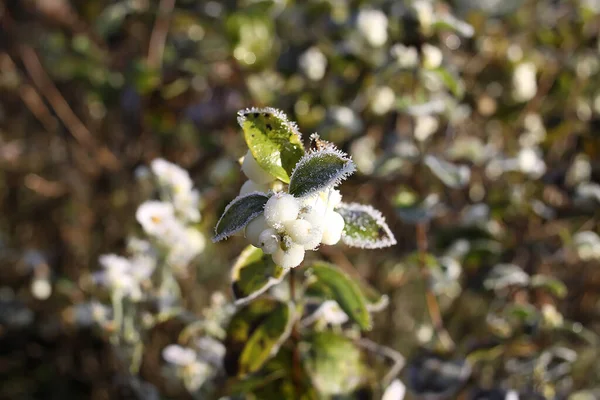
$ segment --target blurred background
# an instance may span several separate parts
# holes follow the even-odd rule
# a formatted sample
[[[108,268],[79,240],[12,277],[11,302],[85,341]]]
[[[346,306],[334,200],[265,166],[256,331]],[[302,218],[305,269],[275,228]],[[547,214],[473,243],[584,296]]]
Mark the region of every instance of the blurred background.
[[[169,320],[153,329],[137,378],[132,378],[107,339],[82,310],[92,297],[85,280],[99,267],[98,257],[107,252],[124,253],[129,234],[140,231],[134,212],[145,196],[141,168],[159,156],[186,168],[201,196],[201,229],[208,238],[223,207],[237,195],[244,179],[237,161],[247,150],[236,120],[236,111],[249,106],[270,106],[283,109],[307,137],[314,131],[352,155],[359,172],[342,186],[345,201],[368,202],[383,212],[399,244],[382,252],[323,246],[322,257],[355,272],[389,298],[389,306],[377,314],[370,338],[400,352],[408,362],[402,379],[413,398],[457,384],[462,390],[449,398],[473,398],[509,387],[539,398],[600,399],[599,341],[600,327],[600,3],[596,0],[372,0],[225,0],[4,0],[0,2],[0,399],[81,399],[152,398],[138,393],[147,384],[169,398],[188,398],[185,392],[169,391],[160,372],[160,349],[175,339],[182,327]],[[209,243],[193,263],[195,287],[186,299],[187,309],[200,314],[218,288],[229,298],[229,270],[245,242],[235,238],[216,245]],[[452,363],[468,359],[474,367],[468,378],[439,382],[420,371],[425,348],[441,348]],[[417,267],[418,246],[428,257],[428,274]]]

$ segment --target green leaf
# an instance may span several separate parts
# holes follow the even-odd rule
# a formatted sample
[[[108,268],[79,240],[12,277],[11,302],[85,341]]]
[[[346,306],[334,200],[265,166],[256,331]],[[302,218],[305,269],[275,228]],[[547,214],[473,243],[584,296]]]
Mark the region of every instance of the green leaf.
[[[367,307],[367,303],[365,298],[358,285],[349,277],[333,265],[322,262],[318,262],[312,266],[312,272],[317,279],[323,286],[322,288],[330,299],[335,300],[344,312],[363,329],[367,330],[371,329],[372,322]]]
[[[270,196],[264,193],[255,192],[236,197],[233,201],[228,204],[220,218],[215,228],[215,235],[212,242],[217,242],[228,237],[244,228],[251,221],[263,212],[264,207]]]
[[[236,375],[241,378],[260,370],[263,365],[277,353],[281,345],[290,335],[293,322],[293,307],[289,304],[280,302],[270,298],[260,298],[242,308],[233,316],[227,329],[227,335],[224,342],[226,349],[224,364],[226,372],[231,376]]]
[[[541,275],[535,275],[531,277],[530,285],[535,288],[544,288],[557,297],[563,299],[567,294],[568,290],[566,286],[563,282],[556,278],[549,276],[539,274]]]
[[[306,343],[302,343],[304,348],[303,355],[304,364],[311,378],[314,385],[321,394],[326,396],[347,394],[357,388],[367,378],[367,371],[362,361],[362,356],[360,351],[350,339],[329,331],[313,333]]]
[[[354,172],[356,168],[351,159],[346,154],[336,149],[332,144],[320,149],[306,154],[297,164],[292,174],[289,186],[288,192],[296,197],[300,198],[305,197],[329,187],[335,186]]]
[[[265,255],[262,250],[250,245],[243,250],[232,269],[231,275],[232,289],[236,305],[241,305],[251,301],[266,291],[271,287],[281,282],[288,270],[274,264],[270,255]]]
[[[456,165],[428,154],[424,159],[425,164],[432,172],[438,178],[447,186],[451,188],[460,188],[464,187],[469,183],[471,172],[468,166],[462,165]]]
[[[345,222],[342,238],[343,242],[349,246],[370,249],[388,247],[396,244],[396,240],[380,212],[371,206],[354,203],[341,203],[335,210],[341,214]]]
[[[286,183],[290,183],[290,176],[294,168],[305,152],[299,131],[294,123],[288,120],[286,115],[281,111],[271,108],[252,108],[238,112],[238,123],[242,127],[246,143],[257,162],[264,170]]]
[[[455,97],[459,99],[463,98],[465,89],[462,81],[456,76],[444,67],[440,67],[430,70],[424,70],[423,73],[426,74],[433,75],[438,78]]]
[[[454,31],[467,38],[472,37],[474,33],[474,29],[471,25],[466,22],[461,20],[450,14],[447,14],[443,16],[439,16],[437,20],[432,25],[433,29],[440,30],[445,29]]]

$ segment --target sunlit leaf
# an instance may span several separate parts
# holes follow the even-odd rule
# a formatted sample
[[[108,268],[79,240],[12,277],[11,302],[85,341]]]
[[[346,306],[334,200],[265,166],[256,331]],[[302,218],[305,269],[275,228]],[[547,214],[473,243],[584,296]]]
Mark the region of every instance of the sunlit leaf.
[[[284,182],[288,183],[293,170],[305,152],[301,140],[301,136],[294,122],[289,121],[284,113],[272,108],[252,108],[238,112],[238,123],[242,128],[246,142],[253,156],[261,167]]]
[[[356,168],[351,159],[346,155],[332,146],[328,146],[319,150],[309,152],[303,156],[296,166],[292,174],[288,192],[296,197],[304,197],[327,188],[334,187],[353,173]]]
[[[318,282],[323,285],[323,289],[331,300],[335,300],[343,311],[363,329],[371,329],[371,317],[367,309],[367,303],[362,292],[358,286],[354,281],[335,266],[324,262],[320,262],[313,265],[311,270]]]
[[[538,274],[531,277],[530,286],[537,288],[543,288],[547,290],[554,295],[559,298],[564,298],[567,294],[567,287],[563,282],[556,278],[550,276]]]
[[[358,387],[366,377],[366,369],[362,362],[361,352],[350,339],[332,332],[325,331],[313,334],[304,344],[306,348],[303,353],[304,364],[311,378],[314,385],[322,395],[341,395],[351,392]]]
[[[424,159],[424,163],[429,167],[433,174],[439,178],[446,186],[453,188],[461,188],[465,186],[469,183],[471,172],[468,166],[462,165],[456,165],[428,154]]]
[[[242,252],[233,267],[231,273],[231,279],[232,289],[236,305],[244,304],[254,299],[274,285],[281,282],[287,271],[273,262],[271,255],[265,255],[262,250],[253,246],[249,245]]]
[[[370,249],[388,247],[396,244],[396,240],[380,212],[371,206],[354,203],[341,203],[336,210],[344,219],[345,225],[342,236],[343,242],[349,246]]]
[[[215,228],[215,235],[212,242],[217,242],[228,237],[241,230],[251,221],[263,212],[264,207],[270,196],[268,194],[257,192],[242,195],[235,198],[232,202],[228,204],[220,218]]]
[[[282,343],[289,337],[293,320],[293,309],[290,304],[283,303],[269,298],[260,298],[242,308],[234,315],[227,329],[227,335],[224,343],[226,350],[224,364],[227,374],[242,377],[258,371],[270,358],[276,355]]]

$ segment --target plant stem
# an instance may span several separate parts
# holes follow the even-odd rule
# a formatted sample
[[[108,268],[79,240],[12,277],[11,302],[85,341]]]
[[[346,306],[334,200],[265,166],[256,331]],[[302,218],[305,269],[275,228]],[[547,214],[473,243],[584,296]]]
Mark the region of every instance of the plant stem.
[[[419,265],[424,283],[427,308],[432,324],[440,343],[445,350],[449,350],[453,349],[455,345],[450,336],[444,327],[439,305],[435,295],[431,290],[429,284],[430,276],[430,272],[426,264],[426,258],[428,246],[427,233],[427,225],[423,222],[421,222],[416,225],[416,235],[419,258]]]
[[[292,343],[292,378],[295,390],[296,398],[300,398],[301,388],[301,366],[298,345],[300,337],[298,327],[298,321],[299,319],[294,316],[295,320],[292,327],[291,337]],[[292,302],[295,312],[297,311],[296,302],[296,285],[295,268],[291,268],[289,272],[289,281],[290,301]]]

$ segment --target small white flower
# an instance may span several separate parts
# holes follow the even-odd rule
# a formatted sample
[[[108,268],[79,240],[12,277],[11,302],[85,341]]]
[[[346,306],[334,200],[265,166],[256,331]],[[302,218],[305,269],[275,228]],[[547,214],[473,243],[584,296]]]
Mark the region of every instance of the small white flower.
[[[327,64],[327,60],[324,54],[316,47],[312,47],[307,50],[300,56],[299,63],[300,67],[304,73],[308,76],[308,78],[314,81],[319,81],[324,77],[326,70]]]
[[[125,296],[131,297],[133,299],[137,299],[141,298],[141,289],[139,285],[139,281],[132,275],[132,264],[127,258],[111,254],[99,256],[99,261],[104,270],[94,273],[93,277],[96,283],[106,287],[111,290],[117,290]]]
[[[200,195],[197,190],[191,190],[187,191],[183,191],[174,193],[172,200],[174,208],[180,217],[187,221],[192,222],[196,222],[200,221],[200,210],[199,212]]]
[[[336,301],[332,300],[327,300],[322,303],[318,310],[314,313],[320,318],[321,318],[329,324],[336,326],[346,323],[349,319],[348,315],[341,309]]]
[[[197,358],[196,352],[193,350],[176,344],[172,344],[165,347],[162,352],[162,356],[164,360],[172,364],[179,366],[189,366],[195,362]]]
[[[357,26],[360,33],[371,46],[376,47],[380,47],[384,45],[388,38],[388,18],[382,11],[371,9],[363,9],[359,11],[357,19]]]
[[[165,234],[169,227],[175,218],[173,205],[169,203],[158,201],[146,201],[139,206],[136,212],[136,218],[146,233],[151,236],[159,236]]]
[[[515,100],[521,102],[529,100],[534,97],[538,90],[536,78],[537,69],[534,63],[530,62],[525,62],[520,64],[515,68],[513,76],[513,96]]]

